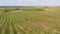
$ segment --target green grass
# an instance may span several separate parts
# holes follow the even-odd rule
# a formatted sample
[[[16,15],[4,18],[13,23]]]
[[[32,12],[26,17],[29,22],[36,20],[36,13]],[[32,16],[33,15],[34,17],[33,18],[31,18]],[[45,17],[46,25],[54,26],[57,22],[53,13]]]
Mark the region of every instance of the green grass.
[[[7,25],[5,34],[10,34],[9,26],[9,22]]]
[[[21,10],[26,11],[38,11],[38,10],[42,11],[44,9],[40,8],[24,8]]]
[[[13,28],[13,33],[16,34],[17,34],[17,32],[12,22],[11,24]]]
[[[50,10],[47,10],[47,11],[35,11],[36,8],[26,9],[26,11],[25,10],[23,10],[19,12],[14,12],[15,13],[7,12],[0,15],[0,24],[2,24],[2,27],[0,27],[0,34],[3,34],[1,33],[4,27],[5,27],[5,30],[4,31],[6,32],[4,34],[10,34],[10,30],[9,30],[9,27],[11,23],[12,29],[13,29],[13,32],[14,34],[60,34],[60,11],[58,11],[58,9],[57,10],[54,8],[55,9],[53,12],[52,10],[50,11]],[[31,10],[34,10],[34,11],[31,11]],[[25,19],[27,19],[27,21]],[[7,26],[6,26],[7,23]],[[56,10],[56,11],[55,11]],[[6,27],[5,26],[6,26]]]

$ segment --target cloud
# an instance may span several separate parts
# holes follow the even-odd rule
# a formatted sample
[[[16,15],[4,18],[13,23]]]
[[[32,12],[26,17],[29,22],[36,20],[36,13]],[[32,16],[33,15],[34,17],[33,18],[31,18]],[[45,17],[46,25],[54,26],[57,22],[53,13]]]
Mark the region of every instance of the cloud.
[[[60,0],[0,0],[0,6],[42,6],[40,5],[45,6],[55,6],[53,5],[57,6],[55,5],[60,5]]]

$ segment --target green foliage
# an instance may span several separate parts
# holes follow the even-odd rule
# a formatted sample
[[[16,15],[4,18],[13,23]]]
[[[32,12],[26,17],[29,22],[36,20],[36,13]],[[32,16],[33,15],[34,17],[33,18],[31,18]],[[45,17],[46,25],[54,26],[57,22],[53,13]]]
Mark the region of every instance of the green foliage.
[[[23,11],[44,11],[44,9],[40,8],[24,8]]]
[[[2,12],[8,13],[6,12],[11,12],[11,10],[9,9],[4,9],[5,10]]]
[[[37,9],[37,11],[44,11],[46,10],[39,8],[41,9]]]

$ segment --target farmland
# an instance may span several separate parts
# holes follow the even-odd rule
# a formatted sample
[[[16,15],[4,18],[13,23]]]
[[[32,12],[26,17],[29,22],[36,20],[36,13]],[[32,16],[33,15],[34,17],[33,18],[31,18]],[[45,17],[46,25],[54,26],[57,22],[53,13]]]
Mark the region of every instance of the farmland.
[[[60,34],[60,8],[58,7],[59,8],[55,7],[56,8],[52,7],[51,8],[47,7],[49,8],[41,8],[43,9],[39,8],[29,8],[31,9],[28,8],[20,10],[17,10],[17,12],[11,12],[13,11],[9,12],[4,12],[2,11],[0,15],[0,34]]]

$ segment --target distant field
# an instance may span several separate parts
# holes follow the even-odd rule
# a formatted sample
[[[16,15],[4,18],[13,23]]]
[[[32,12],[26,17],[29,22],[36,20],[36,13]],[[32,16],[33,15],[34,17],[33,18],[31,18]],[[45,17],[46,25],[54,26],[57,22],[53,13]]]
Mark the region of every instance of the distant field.
[[[0,15],[0,34],[60,34],[60,8],[41,8],[43,9],[39,8],[25,8],[27,9],[17,10],[19,12],[1,12]]]

